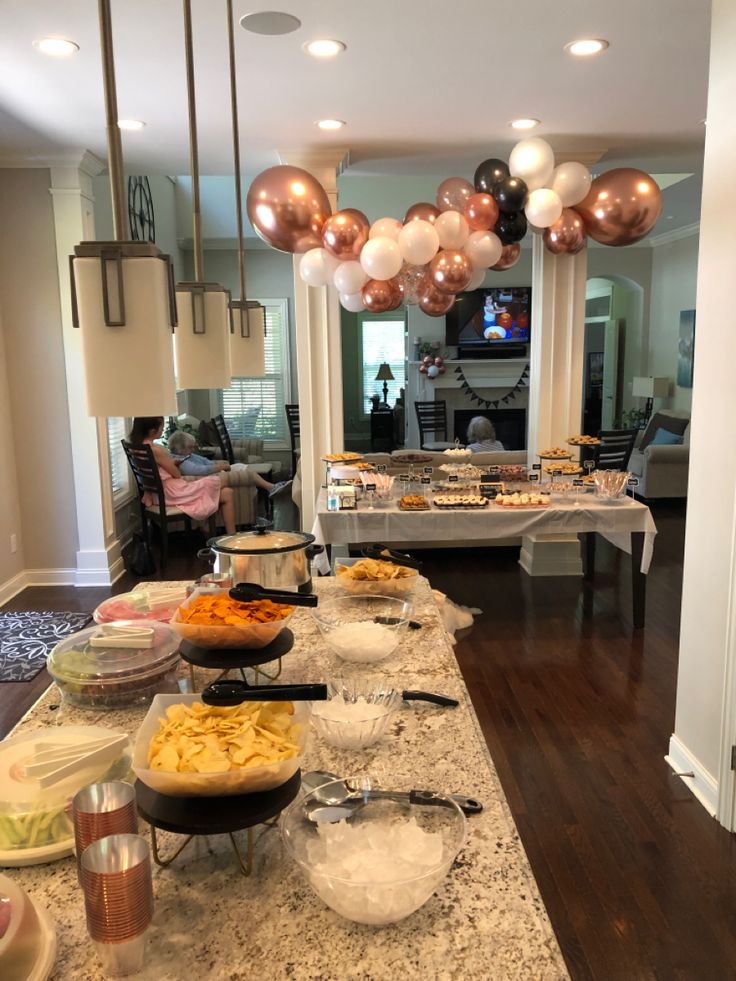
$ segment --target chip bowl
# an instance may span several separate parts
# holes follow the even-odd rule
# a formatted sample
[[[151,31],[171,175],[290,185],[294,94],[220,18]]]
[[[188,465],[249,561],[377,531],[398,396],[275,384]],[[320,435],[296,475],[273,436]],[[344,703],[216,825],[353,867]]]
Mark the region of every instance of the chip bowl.
[[[357,579],[352,577],[351,568],[361,560],[356,558],[339,560],[335,564],[335,580],[342,591],[351,595],[378,595],[405,599],[413,593],[419,580],[419,575],[416,569],[404,567],[409,574],[402,578],[380,579]],[[390,569],[391,563],[381,562]]]
[[[380,783],[368,775],[348,778],[349,787],[357,789],[360,805],[347,820],[336,823],[314,823],[307,815],[311,804],[320,802],[325,794],[338,793],[344,781],[329,783],[294,801],[282,814],[280,821],[282,839],[289,855],[296,863],[318,897],[337,913],[349,920],[374,926],[381,926],[402,920],[420,908],[442,884],[465,841],[466,819],[459,806],[449,797],[437,795],[435,805],[425,805],[371,798],[370,790],[381,790]],[[412,839],[416,834],[413,825],[433,838],[420,846]],[[354,835],[359,841],[349,841]]]
[[[166,709],[172,705],[190,705],[201,700],[201,695],[177,695],[155,695],[150,708],[137,733],[133,750],[132,766],[137,778],[153,790],[166,795],[186,797],[203,796],[229,796],[266,791],[276,788],[291,778],[301,765],[309,734],[309,708],[305,702],[294,702],[293,727],[292,734],[299,751],[296,757],[261,766],[235,769],[220,773],[180,772],[153,769],[149,766],[148,753],[150,742],[159,729],[159,720],[166,717]]]
[[[228,596],[229,589],[201,588],[195,590],[177,610],[169,621],[169,625],[181,638],[198,647],[211,649],[218,648],[260,649],[271,643],[287,625],[293,613],[293,606],[288,614],[281,619],[262,623],[230,625],[211,625],[187,623],[181,619],[181,611],[186,608],[200,595],[218,595]]]
[[[371,594],[336,598],[321,602],[318,608],[311,613],[328,647],[344,661],[358,663],[378,663],[396,652],[407,629],[412,610],[411,604],[399,598]],[[374,646],[372,627],[374,623],[385,627],[385,646],[377,650]],[[360,631],[361,626],[370,628]]]

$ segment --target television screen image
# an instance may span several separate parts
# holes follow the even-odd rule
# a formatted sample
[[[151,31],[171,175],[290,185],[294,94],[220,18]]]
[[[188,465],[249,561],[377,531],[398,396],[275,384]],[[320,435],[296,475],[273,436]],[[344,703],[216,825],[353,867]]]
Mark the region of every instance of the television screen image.
[[[459,294],[452,310],[448,312],[446,319],[446,343],[463,348],[494,346],[508,344],[528,344],[530,339],[531,287],[493,287]]]

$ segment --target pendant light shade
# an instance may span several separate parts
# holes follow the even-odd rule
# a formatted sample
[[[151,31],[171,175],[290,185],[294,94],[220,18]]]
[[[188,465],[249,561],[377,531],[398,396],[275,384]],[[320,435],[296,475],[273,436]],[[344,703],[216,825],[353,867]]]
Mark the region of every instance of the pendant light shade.
[[[176,300],[178,324],[174,337],[175,369],[178,389],[215,389],[228,388],[231,383],[230,344],[230,293],[219,284],[183,282],[176,285]]]
[[[147,243],[108,242],[84,242],[76,246],[71,261],[71,276],[74,325],[80,327],[85,376],[87,413],[91,416],[125,417],[175,414],[177,406],[171,336],[175,317],[170,259],[154,245]]]
[[[231,305],[233,312],[233,326],[230,339],[231,370],[233,378],[252,377],[265,377],[265,308],[256,301],[232,300]]]

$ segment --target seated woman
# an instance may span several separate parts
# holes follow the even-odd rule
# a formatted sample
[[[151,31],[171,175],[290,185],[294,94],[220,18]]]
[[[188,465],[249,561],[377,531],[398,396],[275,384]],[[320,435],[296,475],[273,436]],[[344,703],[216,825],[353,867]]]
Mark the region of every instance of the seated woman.
[[[203,476],[233,470],[245,471],[250,478],[250,484],[273,495],[292,481],[283,481],[275,484],[265,480],[260,474],[249,469],[247,464],[238,463],[231,465],[227,461],[217,460],[209,460],[195,452],[196,446],[196,440],[191,434],[181,430],[175,430],[168,439],[168,448],[173,458],[178,464],[180,472],[183,476]]]
[[[496,452],[505,450],[503,444],[497,440],[494,427],[490,420],[482,416],[476,416],[471,419],[467,429],[466,448],[472,452]]]
[[[162,436],[164,425],[163,417],[135,417],[128,438],[130,443],[150,445],[159,470],[166,503],[178,508],[191,518],[201,522],[220,509],[227,534],[235,534],[233,489],[222,486],[218,473],[193,481],[183,480],[176,462],[166,448],[154,442]],[[154,503],[153,497],[147,492],[143,498],[145,505]]]

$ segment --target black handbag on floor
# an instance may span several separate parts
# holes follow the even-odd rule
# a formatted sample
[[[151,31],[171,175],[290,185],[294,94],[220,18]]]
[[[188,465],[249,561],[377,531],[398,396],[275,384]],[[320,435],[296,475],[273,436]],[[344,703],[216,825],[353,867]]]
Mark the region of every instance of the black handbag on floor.
[[[145,576],[156,572],[156,565],[151,547],[142,534],[135,532],[124,556],[124,563],[129,572],[137,576]]]

